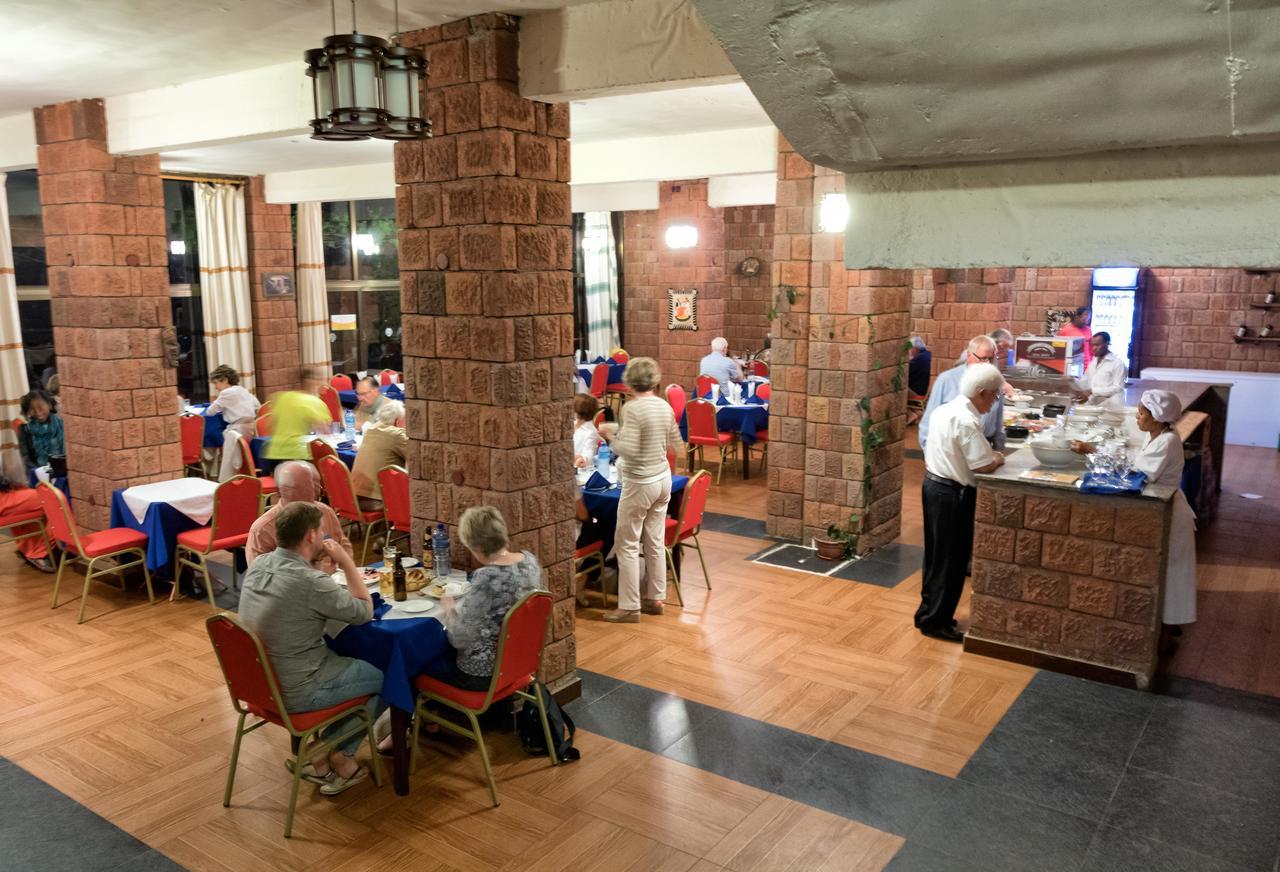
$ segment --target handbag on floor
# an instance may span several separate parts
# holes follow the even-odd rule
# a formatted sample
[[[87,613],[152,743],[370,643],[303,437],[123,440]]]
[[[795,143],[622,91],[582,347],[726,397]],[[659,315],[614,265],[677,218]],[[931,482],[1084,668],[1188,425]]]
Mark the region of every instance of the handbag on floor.
[[[545,707],[552,737],[556,742],[556,760],[561,761],[571,761],[580,759],[580,751],[573,746],[573,740],[576,730],[573,720],[563,710],[542,682],[535,681],[529,690],[540,697]],[[522,707],[516,714],[516,729],[524,750],[532,756],[547,756],[546,739],[542,726],[537,705],[531,701],[525,701]]]

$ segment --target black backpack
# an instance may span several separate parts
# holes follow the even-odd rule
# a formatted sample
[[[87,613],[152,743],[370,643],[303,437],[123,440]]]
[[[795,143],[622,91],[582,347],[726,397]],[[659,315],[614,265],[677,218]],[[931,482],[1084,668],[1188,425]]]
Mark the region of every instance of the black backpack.
[[[545,707],[552,737],[556,739],[556,760],[561,761],[571,761],[580,759],[580,751],[573,746],[573,740],[576,730],[573,720],[563,710],[542,683],[535,681],[530,690],[540,697]],[[516,729],[524,750],[532,756],[547,756],[546,739],[542,726],[537,705],[531,701],[525,701],[522,707],[516,714]]]

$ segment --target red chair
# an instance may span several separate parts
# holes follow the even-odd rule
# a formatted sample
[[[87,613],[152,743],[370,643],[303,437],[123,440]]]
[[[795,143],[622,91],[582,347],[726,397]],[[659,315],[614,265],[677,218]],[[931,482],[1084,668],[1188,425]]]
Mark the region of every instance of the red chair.
[[[487,691],[466,691],[427,676],[419,676],[415,681],[418,691],[412,737],[411,772],[416,769],[419,729],[425,720],[477,742],[493,805],[500,804],[486,746],[476,717],[486,712],[494,700],[514,696],[535,703],[538,709],[552,765],[558,765],[553,738],[541,694],[525,692],[536,679],[552,607],[552,595],[545,591],[532,591],[511,607],[503,619],[498,639],[494,674]],[[470,730],[428,708],[432,703],[447,706],[469,718]]]
[[[337,458],[336,450],[329,443],[322,439],[313,439],[309,444],[309,448],[312,458],[312,462],[318,467],[320,460],[325,457],[333,457]]]
[[[685,487],[678,518],[667,518],[665,530],[665,549],[668,565],[673,579],[679,605],[683,606],[679,575],[674,560],[674,546],[692,541],[692,546],[698,553],[708,591],[711,587],[703,552],[697,538],[706,507],[710,485],[710,474],[704,470],[694,475]]]
[[[665,392],[667,400],[672,409],[677,426],[683,418],[687,402],[687,396],[682,386],[673,383],[667,386]]]
[[[608,364],[601,363],[596,366],[593,372],[589,389],[589,393],[598,400],[604,400],[608,384]]]
[[[177,536],[176,561],[170,601],[176,600],[182,566],[187,566],[202,573],[211,608],[218,611],[213,592],[213,581],[206,558],[214,551],[230,550],[246,547],[250,529],[260,512],[261,484],[258,479],[245,476],[235,476],[217,487],[214,493],[213,512],[210,525],[183,532]],[[234,559],[232,565],[232,583],[238,588]]]
[[[272,416],[269,414],[260,414],[257,418],[255,424],[256,434],[261,437],[270,437],[272,434]]]
[[[395,370],[385,369],[379,373],[379,382],[381,386],[386,386],[391,385],[398,374]]]
[[[758,385],[755,392],[755,395],[765,402],[769,402],[771,397],[771,388],[769,383]]]
[[[318,463],[322,479],[330,504],[340,519],[364,527],[361,565],[367,563],[368,546],[374,530],[380,523],[386,531],[386,520],[384,510],[368,511],[361,510],[348,469],[337,457],[322,457]]]
[[[204,477],[205,473],[202,463],[202,453],[205,423],[204,417],[200,415],[181,415],[180,420],[180,436],[183,456],[184,472],[194,469],[199,477]]]
[[[707,375],[698,375],[695,381],[696,393],[697,398],[704,398],[710,394],[713,386],[718,383],[714,377]]]
[[[0,539],[0,545],[13,544],[27,539],[39,537],[44,539],[47,550],[50,543],[46,532],[44,511],[42,506],[33,510],[21,511],[14,511],[7,514],[0,514],[0,531],[7,531],[7,535]],[[48,551],[51,556],[53,551]]]
[[[354,390],[352,379],[348,376],[344,374],[336,374],[330,378],[329,386],[336,390]]]
[[[575,592],[581,590],[581,583],[594,568],[598,572],[598,576],[601,580],[601,590],[606,608],[608,604],[608,594],[604,584],[604,578],[603,571],[605,567],[604,542],[600,540],[576,549],[574,557],[575,565]]]
[[[696,448],[700,465],[705,467],[704,447],[710,446],[719,449],[719,465],[716,478],[716,484],[720,481],[721,474],[729,456],[737,458],[739,441],[735,434],[718,431],[714,406],[706,400],[696,399],[686,405],[687,442],[691,450]]]
[[[264,506],[270,499],[278,494],[278,489],[274,480],[273,476],[260,475],[252,454],[249,439],[244,436],[239,436],[238,442],[240,453],[240,462],[236,475],[244,476],[257,479],[261,485],[260,506]]]
[[[749,375],[769,378],[769,368],[768,364],[761,360],[755,359],[749,363]]]
[[[24,422],[21,418],[16,418],[11,421],[11,426],[15,434],[21,437],[21,433]]]
[[[293,758],[291,791],[284,831],[285,838],[290,838],[302,770],[309,758],[332,750],[351,737],[364,731],[370,745],[374,784],[381,784],[379,757],[373,732],[373,721],[367,709],[368,695],[353,698],[326,709],[306,712],[289,712],[285,707],[278,680],[265,648],[258,636],[231,614],[223,613],[206,619],[206,628],[235,709],[239,715],[223,802],[224,807],[230,806],[242,737],[269,723],[285,728],[296,741],[297,750]],[[317,737],[320,732],[348,717],[355,717],[354,725],[322,741]],[[245,721],[250,713],[261,720],[246,728]]]
[[[411,542],[411,511],[409,489],[409,476],[405,468],[393,465],[382,468],[378,473],[378,479],[383,501],[384,512],[388,533],[388,544],[393,534],[402,535],[407,542]]]
[[[594,427],[598,430],[601,424],[605,423],[606,418],[605,413],[605,409],[601,408],[594,414],[592,421]]]
[[[40,482],[37,488],[43,509],[47,529],[61,550],[51,608],[57,609],[60,583],[65,568],[69,562],[86,563],[86,571],[77,623],[83,623],[88,591],[92,580],[103,575],[116,575],[120,577],[120,587],[124,589],[123,571],[138,566],[142,566],[149,602],[155,601],[149,572],[145,563],[148,535],[129,528],[112,528],[80,537],[73,515],[62,492],[46,482]],[[136,554],[138,559],[127,562],[116,561],[105,568],[95,570],[95,563],[102,558],[115,558],[125,554]]]
[[[329,410],[332,422],[340,424],[344,423],[343,411],[339,395],[336,389],[331,386],[325,386],[320,389],[319,395],[326,405]]]
[[[629,353],[620,348],[611,353],[610,359],[612,362],[626,364],[630,361]]]

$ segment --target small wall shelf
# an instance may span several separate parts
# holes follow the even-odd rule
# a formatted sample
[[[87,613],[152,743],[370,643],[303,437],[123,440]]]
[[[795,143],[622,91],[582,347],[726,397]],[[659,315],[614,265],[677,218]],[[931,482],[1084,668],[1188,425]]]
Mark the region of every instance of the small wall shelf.
[[[1241,338],[1234,336],[1234,340],[1237,344],[1244,343],[1253,343],[1257,344],[1269,342],[1280,342],[1280,335],[1275,336],[1261,337],[1254,336]]]
[[[1250,308],[1255,309],[1267,310],[1276,309],[1280,309],[1280,303],[1274,303],[1270,304],[1264,303],[1250,303]]]

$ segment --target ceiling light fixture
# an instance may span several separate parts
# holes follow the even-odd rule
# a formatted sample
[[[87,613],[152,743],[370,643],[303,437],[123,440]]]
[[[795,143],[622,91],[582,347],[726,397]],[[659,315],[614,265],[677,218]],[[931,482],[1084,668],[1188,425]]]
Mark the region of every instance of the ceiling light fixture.
[[[674,249],[686,249],[696,247],[698,239],[698,229],[692,225],[672,225],[665,230],[665,242],[668,247]]]
[[[846,196],[843,192],[832,192],[824,195],[820,201],[819,214],[819,232],[833,233],[844,232],[849,216],[849,208]]]
[[[393,140],[425,139],[431,136],[431,123],[421,114],[420,89],[427,70],[427,60],[420,50],[399,45],[398,0],[395,4],[395,31],[390,41],[358,32],[356,26],[356,0],[352,0],[352,33],[327,36],[322,47],[304,52],[308,78],[312,78],[313,100],[312,139],[331,141],[351,141],[373,138]],[[332,27],[337,30],[334,0],[330,0]]]

